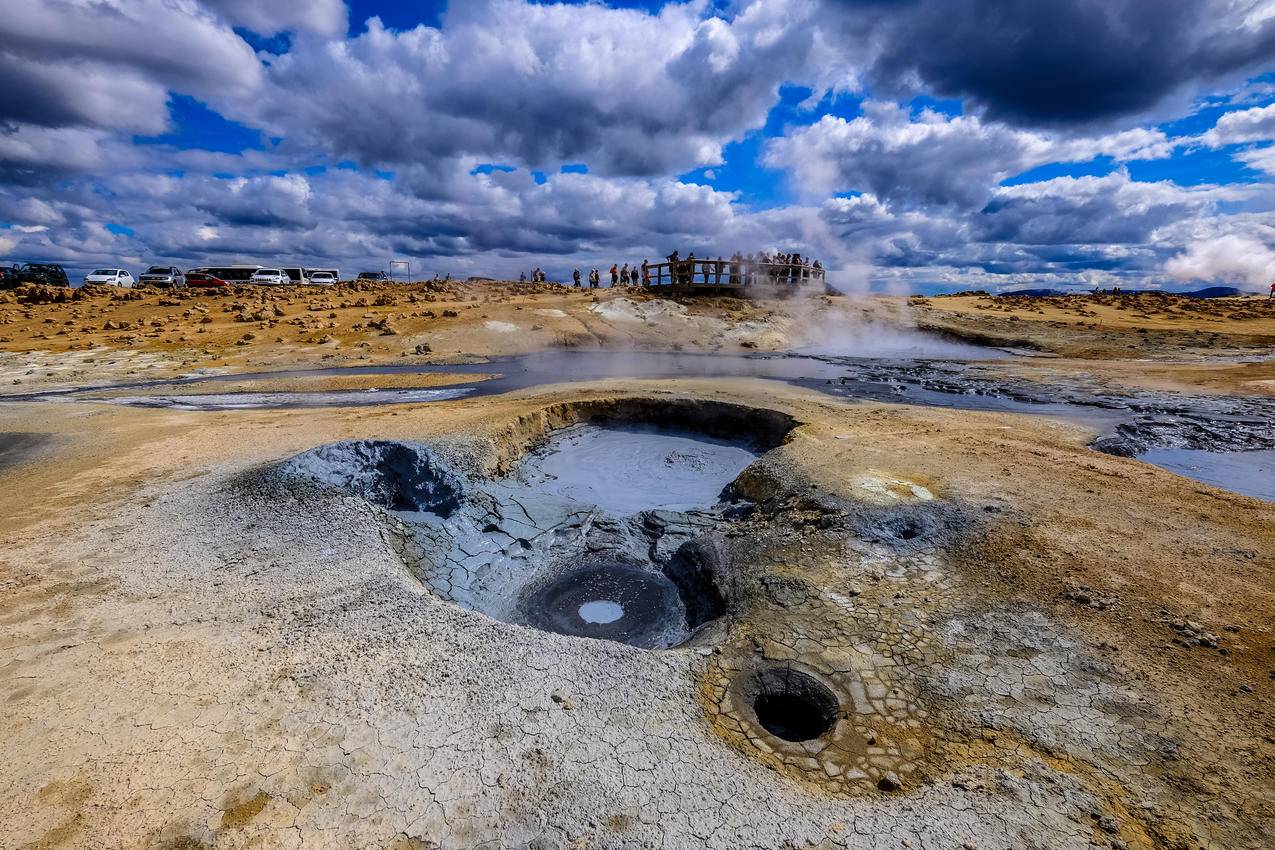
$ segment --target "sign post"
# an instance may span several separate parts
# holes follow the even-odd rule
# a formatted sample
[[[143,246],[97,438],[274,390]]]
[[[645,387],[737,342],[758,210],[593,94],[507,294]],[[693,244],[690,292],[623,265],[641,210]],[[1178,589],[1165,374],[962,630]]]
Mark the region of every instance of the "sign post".
[[[403,283],[410,283],[411,266],[410,261],[404,260],[395,260],[390,262],[391,274],[396,274],[396,268],[402,268],[404,275]]]

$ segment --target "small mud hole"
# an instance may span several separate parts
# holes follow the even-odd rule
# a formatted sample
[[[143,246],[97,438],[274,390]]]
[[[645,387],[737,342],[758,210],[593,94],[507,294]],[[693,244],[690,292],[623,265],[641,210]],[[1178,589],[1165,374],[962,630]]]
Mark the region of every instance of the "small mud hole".
[[[836,725],[840,709],[839,701],[832,691],[812,676],[790,668],[767,670],[757,675],[755,684],[756,694],[753,700],[753,709],[759,725],[769,733],[786,741],[799,743],[816,739],[828,734]]]
[[[565,635],[613,640],[644,648],[666,646],[679,641],[686,631],[685,609],[675,585],[661,574],[626,565],[605,565],[574,570],[563,574],[524,596],[519,607],[528,624],[543,630]]]

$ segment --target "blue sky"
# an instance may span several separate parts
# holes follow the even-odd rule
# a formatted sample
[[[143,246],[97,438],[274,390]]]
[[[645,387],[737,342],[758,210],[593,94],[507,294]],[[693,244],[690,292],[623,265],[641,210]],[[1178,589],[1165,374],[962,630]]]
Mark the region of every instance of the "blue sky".
[[[0,261],[57,260],[71,267],[242,260],[378,267],[401,257],[429,271],[500,276],[539,266],[564,280],[571,271],[680,250],[705,254],[784,250],[820,257],[851,287],[919,291],[1108,285],[1186,288],[1222,283],[1257,289],[1275,264],[1275,16],[1260,3],[1188,0],[1171,7],[1139,0],[1115,0],[1099,15],[1083,0],[1041,5],[959,0],[946,4],[781,0],[676,3],[477,0],[468,3],[317,0],[294,8],[212,0],[184,10],[156,0],[72,0],[64,7],[24,0],[0,31],[4,89],[25,94],[0,100]],[[150,58],[113,50],[114,27],[171,52]]]

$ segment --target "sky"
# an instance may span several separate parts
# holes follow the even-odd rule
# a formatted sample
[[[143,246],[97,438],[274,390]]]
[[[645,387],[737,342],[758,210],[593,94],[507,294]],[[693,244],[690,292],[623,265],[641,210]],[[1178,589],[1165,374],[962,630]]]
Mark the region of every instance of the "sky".
[[[1188,289],[1221,284],[1262,292],[1275,277],[1275,0],[726,0],[591,2],[349,0],[267,3],[256,0],[0,0],[0,263],[59,262],[76,278],[93,268],[237,263],[341,268],[346,275],[409,261],[413,275],[514,277],[537,266],[563,281],[572,270],[657,260],[675,249],[702,257],[778,250],[821,259],[843,289],[900,292],[1106,287]]]

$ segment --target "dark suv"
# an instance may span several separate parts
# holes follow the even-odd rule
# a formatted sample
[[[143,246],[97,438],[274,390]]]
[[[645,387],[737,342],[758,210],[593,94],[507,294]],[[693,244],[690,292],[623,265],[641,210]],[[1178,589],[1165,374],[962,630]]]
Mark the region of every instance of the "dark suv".
[[[70,287],[70,282],[62,266],[55,264],[28,263],[16,269],[16,283],[33,283],[51,286]]]
[[[387,274],[382,271],[373,272],[367,271],[358,273],[357,281],[370,281],[385,282],[390,280]]]
[[[0,289],[9,288],[16,286],[18,282],[18,271],[17,267],[9,266],[0,266]]]

